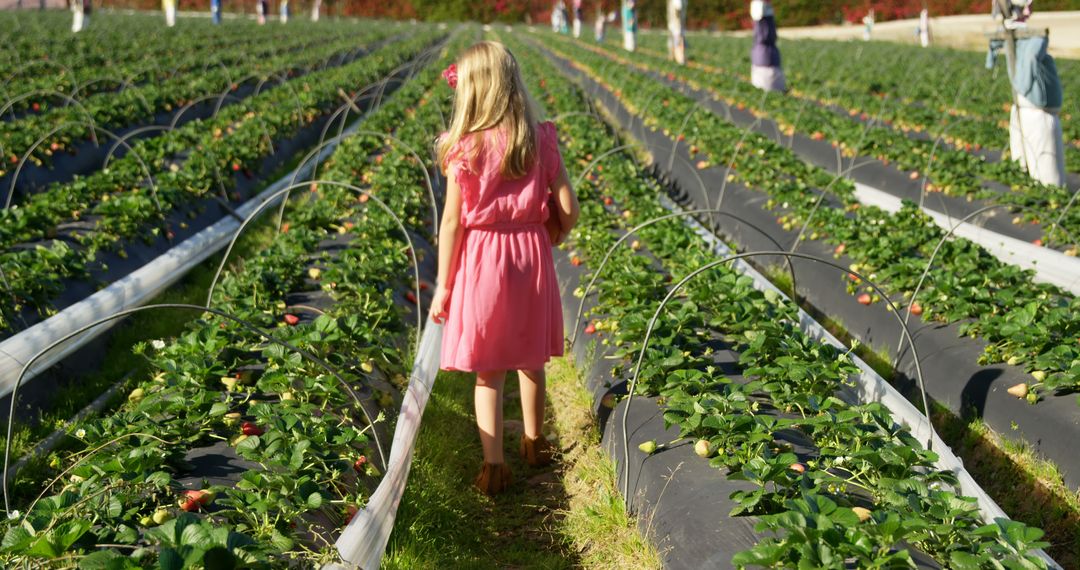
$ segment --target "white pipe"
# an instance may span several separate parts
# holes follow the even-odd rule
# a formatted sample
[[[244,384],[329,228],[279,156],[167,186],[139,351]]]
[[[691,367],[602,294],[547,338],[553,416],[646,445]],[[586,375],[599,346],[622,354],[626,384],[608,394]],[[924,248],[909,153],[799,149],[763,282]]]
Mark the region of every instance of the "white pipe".
[[[947,231],[956,226],[954,235],[974,242],[1002,262],[1035,272],[1034,281],[1055,285],[1075,294],[1080,294],[1080,258],[1067,256],[1058,251],[1004,235],[976,225],[924,207],[923,211],[940,227]],[[860,183],[855,183],[855,196],[860,203],[894,213],[901,209],[902,201],[891,194]]]
[[[38,352],[59,339],[82,327],[120,311],[144,304],[172,285],[197,265],[227,245],[241,224],[234,216],[227,216],[160,255],[152,261],[87,298],[66,308],[53,316],[0,343],[0,397],[10,394],[24,364]],[[240,219],[245,219],[273,194],[289,185],[292,179],[301,180],[308,176],[316,165],[322,163],[345,137],[341,137],[325,147],[314,160],[309,160],[298,169],[285,175],[256,196],[235,209]],[[88,331],[57,347],[37,361],[27,372],[24,383],[55,364],[110,328],[117,321],[112,321]],[[362,116],[345,130],[347,134],[359,128]]]
[[[358,511],[335,543],[343,562],[324,565],[322,570],[342,570],[348,568],[378,569],[396,518],[396,513],[405,490],[422,416],[433,387],[440,363],[440,350],[443,326],[429,323],[425,328],[408,385],[398,417],[386,472],[368,501],[368,506]]]
[[[910,402],[860,358],[851,353],[851,358],[862,373],[854,378],[856,384],[851,394],[861,402],[879,402],[889,409],[895,421],[909,428],[913,437],[921,443],[932,439],[932,447],[938,455],[937,468],[954,474],[959,482],[959,494],[976,499],[978,508],[985,522],[992,523],[997,519],[1008,519],[1008,515],[997,504],[978,484],[964,468],[962,462],[942,440],[933,431],[926,417]],[[844,352],[850,350],[808,314],[799,308],[800,330],[815,340],[829,344]],[[788,296],[744,260],[737,260],[732,263],[734,269],[752,278],[756,289],[764,291],[771,290],[790,302]],[[684,217],[684,222],[709,244],[717,255],[726,257],[735,254],[724,243],[695,219]],[[1034,552],[1052,568],[1062,568],[1041,550]],[[674,212],[682,210],[665,196],[661,196],[661,205]]]

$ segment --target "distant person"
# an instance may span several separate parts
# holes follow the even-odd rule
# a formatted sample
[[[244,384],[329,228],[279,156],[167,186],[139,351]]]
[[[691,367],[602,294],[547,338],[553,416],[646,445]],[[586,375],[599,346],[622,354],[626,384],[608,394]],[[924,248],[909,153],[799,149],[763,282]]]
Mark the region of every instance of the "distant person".
[[[636,47],[636,42],[637,22],[635,10],[636,0],[622,0],[622,8],[621,12],[624,44],[624,49],[631,52],[635,51]]]
[[[1045,184],[1060,186],[1065,184],[1066,166],[1060,111],[1063,105],[1063,90],[1054,59],[1048,52],[1048,36],[1036,36],[1016,39],[1014,66],[1009,72],[1014,101],[1010,109],[1010,157],[1028,171],[1031,177]],[[1030,1],[1013,0],[1010,13],[1001,15],[996,9],[994,13],[1004,29],[1018,29],[1026,27],[1026,21],[1031,14]],[[993,65],[992,55],[988,62]]]
[[[863,38],[864,41],[870,41],[872,36],[873,27],[875,22],[875,12],[873,8],[871,8],[866,16],[863,17],[862,21],[864,25]]]
[[[256,0],[257,23],[260,25],[265,25],[268,13],[268,0]]]
[[[281,23],[284,24],[288,22],[289,16],[289,0],[281,0],[279,7],[279,18]]]
[[[603,43],[605,39],[606,25],[605,19],[606,19],[605,15],[603,12],[602,6],[598,5],[597,10],[596,19],[594,25],[594,38],[597,43]]]
[[[485,460],[473,484],[484,494],[495,495],[509,487],[512,475],[503,455],[503,388],[507,371],[518,370],[524,428],[518,449],[528,465],[541,466],[553,461],[554,449],[542,433],[545,399],[545,365],[552,356],[562,356],[564,339],[561,301],[551,248],[565,240],[579,217],[578,204],[560,154],[555,124],[539,121],[515,58],[501,43],[481,42],[468,49],[444,74],[455,92],[450,130],[438,139],[438,161],[447,177],[446,201],[439,236],[438,279],[429,314],[433,322],[444,324],[441,349],[441,369],[476,373],[475,411]]]
[[[220,0],[210,0],[210,7],[212,18],[212,22],[215,24],[221,24],[221,7]]]
[[[686,18],[687,9],[686,5],[688,0],[668,0],[667,5],[667,16],[669,35],[668,43],[669,51],[669,57],[677,63],[684,66],[686,62],[686,45],[685,40]]]
[[[162,0],[162,6],[165,17],[167,27],[174,27],[176,23],[176,0]]]
[[[776,44],[777,40],[777,28],[772,5],[769,0],[752,0],[750,7],[751,16],[754,23],[753,30],[753,41],[751,53],[751,84],[766,91],[786,92],[786,81],[781,66],[780,52]]]
[[[582,26],[583,15],[582,0],[574,0],[573,5],[573,27],[572,29],[574,38],[580,38]]]
[[[929,14],[928,9],[925,8],[920,11],[919,24],[916,30],[921,46],[925,48],[930,46],[931,42],[931,36]]]
[[[70,8],[73,14],[72,27],[72,32],[77,33],[81,32],[89,24],[90,10],[91,12],[90,0],[70,0]]]

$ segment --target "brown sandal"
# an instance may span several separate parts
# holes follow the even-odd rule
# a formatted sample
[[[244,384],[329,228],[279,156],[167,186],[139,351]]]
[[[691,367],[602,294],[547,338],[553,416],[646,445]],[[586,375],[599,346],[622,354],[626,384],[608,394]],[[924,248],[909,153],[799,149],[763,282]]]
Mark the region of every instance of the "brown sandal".
[[[534,467],[539,467],[546,466],[552,463],[554,459],[554,448],[543,434],[532,440],[522,433],[520,443],[520,454],[527,464]]]
[[[493,496],[509,488],[511,481],[511,472],[509,466],[504,463],[495,464],[484,462],[481,471],[475,479],[474,484],[479,491],[489,496]]]

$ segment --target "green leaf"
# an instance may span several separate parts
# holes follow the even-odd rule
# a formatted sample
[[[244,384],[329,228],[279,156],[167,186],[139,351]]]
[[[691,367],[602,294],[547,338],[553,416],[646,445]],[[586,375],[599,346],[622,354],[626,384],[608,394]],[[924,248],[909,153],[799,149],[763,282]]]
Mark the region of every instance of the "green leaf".
[[[306,503],[309,509],[316,509],[320,507],[323,503],[323,498],[320,492],[315,492],[310,494],[307,498]]]
[[[203,563],[206,570],[233,570],[236,566],[237,561],[235,557],[228,549],[223,546],[217,546],[207,550],[203,556]]]
[[[170,547],[163,547],[159,554],[159,566],[160,570],[183,570],[184,566],[184,560],[176,550]]]

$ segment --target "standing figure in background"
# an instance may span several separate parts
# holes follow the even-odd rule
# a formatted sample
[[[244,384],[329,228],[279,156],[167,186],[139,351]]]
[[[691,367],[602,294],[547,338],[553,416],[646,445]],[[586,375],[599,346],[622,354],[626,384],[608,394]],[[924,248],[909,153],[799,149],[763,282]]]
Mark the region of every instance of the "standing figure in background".
[[[210,5],[212,20],[214,24],[221,24],[221,9],[220,0],[211,0]]]
[[[753,28],[753,41],[751,55],[751,82],[754,86],[767,91],[786,92],[786,81],[781,66],[780,52],[776,44],[777,40],[777,28],[771,0],[752,0],[750,8],[751,16],[754,23]]]
[[[597,9],[596,20],[594,26],[594,35],[596,43],[603,43],[605,38],[606,24],[602,6],[598,4]]]
[[[73,13],[72,32],[77,33],[83,30],[89,23],[89,18],[91,9],[90,4],[90,0],[71,0],[70,7]]]
[[[681,65],[685,65],[686,61],[685,51],[686,47],[685,35],[686,23],[687,0],[668,0],[667,7],[667,16],[669,35],[669,57]]]
[[[289,16],[289,0],[281,0],[279,7],[280,22],[283,24],[287,23]]]
[[[637,24],[635,10],[636,0],[622,0],[622,12],[621,10],[624,45],[624,49],[631,52],[636,51],[636,40]]]
[[[257,0],[256,3],[257,21],[259,25],[263,25],[266,23],[266,19],[268,10],[268,4],[267,0]]]
[[[315,0],[313,4],[311,16],[311,22],[319,22],[320,16],[321,0]]]
[[[574,38],[580,38],[583,18],[582,0],[574,0],[573,5],[573,25],[572,30]]]
[[[167,27],[174,27],[176,22],[176,0],[162,0],[163,10],[165,17]]]
[[[920,13],[919,25],[917,29],[917,33],[919,37],[921,46],[925,48],[930,46],[931,40],[930,24],[929,20],[928,9],[923,8]]]
[[[873,26],[875,22],[875,13],[873,8],[871,8],[866,16],[863,17],[862,21],[864,24],[863,41],[870,41],[872,34]]]
[[[1060,186],[1065,184],[1065,158],[1060,111],[1063,105],[1063,90],[1053,57],[1048,54],[1048,36],[1036,35],[1015,40],[1015,57],[1009,70],[1014,99],[1010,109],[1010,157],[1028,171],[1033,178],[1045,184]],[[1026,20],[1031,15],[1030,0],[1009,0],[1007,14],[995,9],[994,14],[1006,31],[1026,28]],[[993,64],[992,56],[987,63]]]

